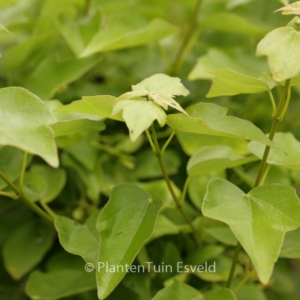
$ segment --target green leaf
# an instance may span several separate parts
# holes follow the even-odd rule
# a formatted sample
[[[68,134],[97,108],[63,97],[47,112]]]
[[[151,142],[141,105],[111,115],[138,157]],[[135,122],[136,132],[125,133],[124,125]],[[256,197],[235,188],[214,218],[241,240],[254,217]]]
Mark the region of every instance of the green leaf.
[[[48,124],[53,122],[54,118],[40,99],[33,94],[22,88],[17,87],[1,88],[0,91],[0,144],[5,145],[11,145],[22,149],[23,150],[41,157],[49,164],[54,167],[57,167],[59,163],[58,159],[56,146],[54,142],[54,136],[53,131],[49,128]]]
[[[292,27],[288,26],[275,29],[266,35],[260,42],[257,47],[257,56],[267,56],[270,71],[275,81],[280,82],[294,77],[298,75],[300,71],[300,32]]]
[[[169,235],[175,235],[180,233],[179,227],[177,226],[170,220],[165,216],[163,214],[159,214],[157,218],[153,232],[150,239],[149,239],[148,243],[162,236]]]
[[[253,77],[257,78],[267,69],[267,65],[264,60],[259,60],[255,58],[254,53],[245,50],[240,48],[234,48],[227,51],[212,48],[204,55],[199,57],[196,64],[188,76],[188,80],[207,79],[211,79],[214,77],[210,72],[220,69],[230,69],[242,74]]]
[[[231,33],[236,34],[240,34],[254,36],[260,36],[266,33],[267,29],[249,22],[248,20],[236,14],[227,12],[219,12],[213,14],[207,18],[201,23],[204,28],[209,28],[218,31]]]
[[[96,222],[99,212],[91,215],[84,225],[81,224],[69,218],[61,216],[57,216],[55,220],[55,226],[59,236],[59,240],[64,249],[70,253],[81,256],[87,263],[91,263],[95,264],[96,261],[99,242],[99,234],[96,228]]]
[[[214,290],[210,291],[205,293],[204,295],[204,299],[202,300],[237,300],[237,299],[235,295],[232,290],[225,288],[220,288],[222,289]]]
[[[11,33],[6,27],[1,24],[0,25],[0,30],[5,32],[9,34],[11,34]]]
[[[228,69],[221,69],[210,73],[214,76],[212,85],[207,96],[208,98],[222,96],[229,96],[241,94],[250,94],[263,92],[269,90],[269,86],[261,80],[241,74],[232,70]]]
[[[57,261],[52,263],[48,268],[49,270],[45,273],[39,271],[35,271],[31,273],[28,279],[26,287],[26,292],[29,297],[34,300],[54,300],[82,293],[87,291],[96,289],[95,272],[87,272],[85,269],[85,265],[81,258],[77,260],[75,256],[71,257],[64,255],[61,259],[57,259]]]
[[[246,164],[258,160],[253,156],[244,157],[234,154],[232,148],[225,146],[204,146],[197,151],[189,160],[187,166],[187,172],[189,176],[197,176],[205,173],[223,170],[227,168],[232,168],[237,166]]]
[[[226,8],[228,9],[232,9],[241,5],[243,5],[253,1],[254,0],[227,0],[226,3],[227,1]]]
[[[152,300],[167,300],[165,299],[180,300],[184,299],[187,300],[202,300],[203,298],[202,294],[198,291],[190,286],[184,283],[174,280],[172,284],[172,285],[169,286],[159,291]]]
[[[28,62],[33,60],[36,64],[53,46],[55,42],[57,37],[54,32],[43,33],[38,35],[34,35],[28,39],[21,43],[19,43],[15,46],[9,48],[5,54],[5,58],[4,65],[9,71],[17,69],[23,67],[23,64],[27,64]],[[39,51],[36,50],[39,49]]]
[[[122,116],[125,121],[130,133],[130,137],[133,142],[147,129],[148,129],[156,119],[161,127],[165,125],[166,119],[166,115],[162,108],[155,103],[151,101],[139,100],[123,100],[117,102],[113,109],[112,115],[117,115],[122,109]]]
[[[118,272],[110,272],[110,269],[102,268],[97,272],[97,277],[98,295],[99,299],[104,299],[110,294],[126,274],[126,264],[130,265],[139,251],[152,234],[158,213],[162,205],[161,201],[153,201],[150,195],[140,188],[132,184],[120,184],[113,189],[110,199],[101,212],[98,219],[97,225],[100,235],[100,244],[98,258],[98,266],[107,265],[113,268],[122,267]]]
[[[182,132],[179,131],[175,133],[178,139],[181,146],[186,154],[190,156],[194,154],[198,149],[204,146],[222,145],[231,147],[234,153],[238,155],[244,155],[249,154],[248,145],[247,141],[239,139],[226,137],[212,136],[204,135],[200,135],[192,133]]]
[[[300,202],[293,188],[278,184],[258,187],[252,190],[247,194],[231,183],[222,179],[217,178],[210,181],[206,195],[203,204],[202,211],[205,216],[211,218],[221,221],[229,225],[229,226],[239,241],[252,260],[261,282],[267,284],[271,276],[274,264],[278,258],[280,249],[285,233],[295,229],[300,226],[299,214],[300,212]]]
[[[204,228],[204,231],[209,234],[217,240],[227,245],[235,246],[237,244],[237,240],[236,238],[230,229],[226,226],[220,226],[218,227],[210,227]]]
[[[99,59],[94,57],[85,59],[72,59],[65,61],[58,61],[56,56],[48,56],[41,62],[30,76],[29,76],[26,87],[32,92],[34,93],[44,100],[50,99],[61,87],[65,87],[70,83],[78,79],[99,62]],[[41,80],[42,77],[45,80]]]
[[[16,148],[9,146],[5,146],[0,148],[0,170],[13,182],[18,178],[21,172],[22,165],[24,154],[24,152]],[[0,190],[4,189],[7,185],[8,184],[1,179],[0,180]]]
[[[178,28],[163,20],[159,19],[154,19],[148,24],[142,28],[137,28],[133,29],[131,24],[127,27],[128,20],[124,22],[118,21],[110,26],[106,26],[104,30],[98,32],[92,39],[81,54],[80,57],[85,57],[94,54],[94,53],[134,47],[150,43],[161,39],[174,34],[178,32]]]
[[[174,129],[180,131],[192,133],[229,137],[250,140],[254,140],[267,145],[273,146],[274,144],[264,135],[262,131],[253,124],[251,122],[231,116],[226,116],[227,108],[211,103],[199,103],[192,106],[187,109],[189,116],[182,114],[172,114],[167,116],[167,124]]]
[[[92,96],[88,97],[83,97],[82,100],[73,101],[72,103],[61,108],[57,110],[57,113],[61,112],[65,112],[80,113],[81,117],[85,115],[88,119],[92,117],[99,117],[99,116],[116,120],[120,121],[124,121],[120,113],[113,116],[112,115],[113,108],[117,99],[112,96]]]
[[[16,280],[20,279],[40,262],[51,247],[55,234],[52,225],[39,220],[39,222],[33,219],[28,222],[22,224],[14,230],[8,238],[3,246],[3,257],[5,266],[10,275]]]
[[[28,191],[32,191],[35,196],[33,201],[39,200],[43,202],[48,203],[55,199],[61,192],[66,182],[66,173],[64,169],[53,169],[45,165],[34,165],[29,172],[26,172],[24,186],[24,190],[26,195],[28,195]]]
[[[186,258],[185,263],[187,265],[199,265],[203,264],[209,260],[210,260],[221,255],[224,251],[224,247],[220,246],[213,245],[209,246],[204,246],[191,252]]]
[[[201,211],[203,199],[206,192],[206,187],[209,181],[213,178],[217,177],[226,178],[226,172],[227,171],[223,170],[222,171],[212,172],[209,171],[198,176],[192,176],[190,179],[188,187],[188,193],[193,204]]]
[[[274,141],[278,147],[276,148],[271,148],[267,161],[268,164],[281,166],[290,169],[300,170],[300,142],[294,137],[292,133],[277,132],[274,138]],[[261,159],[263,155],[265,148],[260,144],[253,141],[248,144],[249,151]]]
[[[287,233],[286,233],[283,244],[281,249],[280,256],[281,257],[287,258],[294,259],[300,258],[300,228],[296,229],[298,230],[291,231]]]
[[[243,286],[236,292],[236,296],[237,296],[239,300],[268,300],[264,293],[264,292],[260,286],[259,285],[251,284],[247,284]]]

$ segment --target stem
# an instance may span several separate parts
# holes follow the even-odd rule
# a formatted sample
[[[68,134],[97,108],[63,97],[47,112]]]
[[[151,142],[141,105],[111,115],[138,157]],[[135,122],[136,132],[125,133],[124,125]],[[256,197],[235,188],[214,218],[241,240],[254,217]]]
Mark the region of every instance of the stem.
[[[185,182],[184,187],[182,193],[180,202],[182,206],[184,206],[186,195],[188,186],[190,182],[191,177],[189,176],[188,176]]]
[[[261,180],[260,185],[264,185],[266,179],[270,170],[271,166],[269,163],[266,168],[263,176]]]
[[[233,260],[233,264],[232,262],[230,273],[226,284],[226,288],[230,288],[234,275],[236,266],[238,261],[239,254],[241,250],[241,244],[238,242],[236,247],[234,256]]]
[[[194,9],[188,28],[186,31],[174,62],[172,68],[170,72],[171,75],[175,75],[184,57],[186,47],[188,46],[190,38],[191,38],[193,29],[195,27],[197,20],[197,16],[201,5],[203,1],[204,0],[197,0],[197,2]]]
[[[155,155],[156,155],[156,149],[150,134],[148,129],[145,131],[150,145],[152,150]]]
[[[249,272],[240,283],[240,284],[237,285],[233,290],[234,293],[237,293],[239,289],[243,287],[241,286],[245,286],[244,285],[251,277],[252,276],[255,274],[255,270],[253,270]]]
[[[0,176],[16,194],[16,196],[20,197],[21,200],[31,209],[43,218],[48,221],[52,223],[54,222],[54,219],[42,210],[42,209],[29,199],[23,194],[21,192],[18,188],[18,187],[14,185],[2,171],[0,169]]]
[[[282,92],[281,96],[275,115],[273,115],[273,119],[269,136],[269,140],[273,141],[279,122],[281,121],[287,109],[286,103],[287,104],[289,103],[290,89],[290,81],[292,80],[288,79],[290,80],[286,80],[284,88]],[[266,146],[257,176],[254,187],[256,187],[260,185],[261,178],[264,172],[267,160],[270,150],[270,146]]]
[[[163,156],[165,152],[166,149],[173,138],[176,132],[174,129],[166,142],[163,146],[161,150],[161,155]]]
[[[10,198],[14,200],[18,199],[19,197],[16,195],[8,192],[2,191],[0,191],[0,195],[3,196]]]
[[[178,199],[173,188],[171,181],[165,167],[162,157],[161,151],[158,142],[155,129],[153,123],[151,127],[152,137],[153,143],[155,147],[155,152],[153,153],[157,156],[159,163],[161,169],[165,180],[169,190],[175,203],[177,208],[192,230],[196,235],[196,227],[195,229],[194,225],[185,212],[182,207],[182,205]]]
[[[27,163],[28,153],[26,152],[24,152],[24,154],[22,166],[20,177],[19,185],[20,189],[20,192],[23,193],[24,183],[25,172]]]
[[[49,207],[47,203],[41,200],[40,203],[41,205],[48,214],[54,219],[56,218],[56,215],[54,211]]]
[[[269,140],[273,141],[279,122],[281,121],[287,109],[289,103],[290,93],[290,84],[291,80],[289,78],[285,83],[276,112],[273,116],[273,119],[269,136]],[[267,163],[267,159],[270,151],[270,146],[266,146],[260,165],[256,180],[254,186],[254,188],[259,186],[261,183],[261,179],[264,173],[264,170]],[[227,282],[226,287],[230,287],[235,270],[239,253],[241,249],[241,244],[238,242],[235,255],[234,260],[232,264],[230,274]],[[267,176],[267,170],[265,174]]]

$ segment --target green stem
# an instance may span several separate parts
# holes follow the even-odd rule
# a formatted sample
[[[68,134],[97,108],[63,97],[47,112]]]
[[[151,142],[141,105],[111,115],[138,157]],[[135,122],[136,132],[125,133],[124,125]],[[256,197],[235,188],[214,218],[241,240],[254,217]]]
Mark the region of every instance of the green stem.
[[[24,182],[25,172],[27,163],[28,153],[26,152],[24,152],[24,154],[22,166],[21,171],[19,185],[21,194],[22,192],[23,194]]]
[[[48,214],[54,219],[56,218],[56,215],[54,211],[49,207],[47,203],[41,200],[42,201],[39,201],[41,205]]]
[[[239,254],[241,250],[241,244],[238,242],[236,247],[234,256],[233,261],[232,263],[230,272],[226,285],[227,288],[230,288],[234,275],[236,266],[238,261]]]
[[[248,280],[255,274],[255,270],[253,270],[249,272],[244,278],[233,290],[234,293],[237,293],[239,289],[240,290],[245,284],[245,282],[246,284]]]
[[[182,206],[184,206],[186,195],[188,187],[188,186],[190,182],[191,177],[189,176],[188,176],[185,182],[184,187],[182,193],[180,202]]]
[[[197,0],[191,19],[191,20],[186,31],[174,62],[172,68],[170,72],[171,75],[175,75],[184,58],[185,53],[186,54],[185,50],[189,43],[189,41],[192,35],[192,33],[197,21],[197,16],[201,5],[203,1],[204,0]]]
[[[276,112],[273,116],[273,119],[269,136],[269,140],[273,141],[279,122],[281,121],[287,109],[287,105],[289,104],[290,90],[290,84],[291,80],[289,78],[285,83],[280,99],[279,103],[277,107]],[[270,151],[270,146],[266,146],[265,149],[262,160],[261,161],[258,173],[255,181],[254,188],[259,186],[261,182],[261,179],[264,173],[265,167],[267,163],[267,159]],[[227,282],[226,287],[230,287],[237,263],[238,257],[241,250],[241,245],[238,241],[238,243],[236,247],[236,252],[233,263],[232,264],[230,274]]]
[[[0,195],[3,196],[10,198],[14,200],[18,199],[19,197],[16,195],[8,192],[2,191],[0,191]]]
[[[43,218],[48,221],[52,223],[54,222],[54,219],[42,210],[42,209],[29,199],[23,194],[21,192],[16,185],[13,184],[4,173],[0,170],[0,176],[16,194],[27,206]]]
[[[173,138],[176,132],[174,129],[166,142],[161,149],[161,155],[163,156],[165,152],[166,149]]]
[[[153,143],[155,147],[155,152],[153,153],[157,156],[160,167],[169,190],[171,194],[177,208],[178,209],[185,220],[195,234],[197,233],[196,228],[183,209],[182,205],[176,195],[170,179],[163,161],[160,148],[158,142],[155,129],[153,124],[152,123],[151,130]]]
[[[146,132],[146,135],[148,139],[149,143],[154,154],[156,155],[156,148],[154,144],[151,136],[149,132],[149,130],[144,131]]]

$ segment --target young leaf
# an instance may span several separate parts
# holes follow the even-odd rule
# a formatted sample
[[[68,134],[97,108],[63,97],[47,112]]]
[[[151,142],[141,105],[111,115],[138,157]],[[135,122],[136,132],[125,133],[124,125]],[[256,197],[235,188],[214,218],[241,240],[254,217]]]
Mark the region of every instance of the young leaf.
[[[55,121],[55,119],[48,110],[42,101],[37,96],[22,88],[18,87],[0,88],[0,144],[5,145],[11,145],[22,149],[23,150],[41,157],[49,164],[54,167],[57,167],[59,163],[58,159],[56,146],[54,140],[54,136],[53,131],[47,125]]]
[[[151,99],[166,110],[168,109],[168,105],[179,111],[186,114],[182,107],[172,98],[179,95],[186,96],[190,93],[184,86],[179,78],[175,77],[171,77],[167,75],[163,74],[156,74],[131,87],[134,92],[129,92],[124,94],[119,97],[119,100],[126,100],[139,97],[146,96]]]
[[[81,224],[69,218],[61,216],[57,216],[55,220],[55,226],[58,233],[59,238],[60,242],[64,249],[70,253],[74,254],[79,255],[84,259],[86,263],[90,263],[95,264],[96,260],[99,242],[99,236],[98,232],[96,228],[96,220],[99,213],[95,213],[88,218],[84,225]]]
[[[166,119],[166,115],[162,108],[155,103],[151,101],[139,100],[123,100],[117,102],[113,109],[112,115],[115,115],[122,111],[122,116],[125,121],[130,133],[130,137],[133,142],[137,140],[137,139],[141,134],[143,132],[150,127],[156,119],[161,127],[165,125]]]
[[[267,145],[274,146],[274,143],[267,138],[260,129],[250,122],[236,117],[226,116],[227,108],[211,103],[199,103],[188,108],[187,111],[189,116],[182,114],[172,114],[167,116],[167,124],[174,129],[180,131],[200,134],[229,137],[250,140],[254,140]]]
[[[298,75],[300,71],[300,32],[294,28],[289,26],[275,29],[266,35],[259,43],[257,48],[256,56],[267,56],[269,67],[274,80],[280,82],[294,77]]]
[[[203,300],[203,297],[201,293],[187,284],[174,280],[172,285],[169,286],[159,291],[152,300],[167,300],[165,299],[180,300],[184,299],[187,300]]]
[[[99,268],[97,275],[98,297],[102,299],[106,298],[114,289],[126,274],[126,265],[130,266],[139,251],[152,234],[158,213],[162,205],[161,201],[153,201],[150,195],[140,188],[132,184],[119,184],[113,190],[110,199],[99,215],[97,225],[100,235],[100,245],[98,255],[98,266],[108,265],[108,270],[105,268]],[[119,267],[119,271],[113,269]],[[110,266],[113,268],[111,272]]]
[[[10,275],[16,280],[21,278],[41,261],[51,246],[55,235],[52,225],[39,220],[37,221],[33,219],[17,227],[6,240],[3,246],[3,258],[5,266]]]
[[[276,148],[271,148],[267,161],[268,164],[281,166],[290,169],[300,170],[300,142],[294,137],[292,133],[277,132],[274,138],[274,141],[278,147]],[[262,159],[265,147],[260,144],[253,141],[248,144],[249,151],[261,159]]]
[[[285,6],[275,11],[276,12],[281,11],[282,15],[292,15],[290,14],[296,15],[300,15],[300,1],[296,1],[298,2],[295,2],[291,4]]]
[[[208,98],[220,96],[224,96],[229,95],[227,96],[242,94],[250,94],[263,92],[268,90],[269,86],[261,80],[241,74],[232,70],[228,69],[221,69],[210,73],[214,76],[212,85],[207,96]]]
[[[300,226],[299,213],[300,215],[300,202],[293,188],[284,185],[276,184],[254,188],[247,194],[231,183],[222,179],[217,178],[210,181],[203,203],[202,210],[204,216],[221,221],[229,225],[234,234],[250,257],[258,274],[260,281],[264,284],[268,284],[275,262],[277,261],[285,233],[295,229]]]
[[[230,147],[224,146],[204,146],[197,151],[189,160],[187,166],[187,171],[190,176],[197,176],[206,173],[223,170],[227,168],[231,168],[240,165],[246,164],[258,160],[254,156],[242,157],[244,156],[235,155]]]

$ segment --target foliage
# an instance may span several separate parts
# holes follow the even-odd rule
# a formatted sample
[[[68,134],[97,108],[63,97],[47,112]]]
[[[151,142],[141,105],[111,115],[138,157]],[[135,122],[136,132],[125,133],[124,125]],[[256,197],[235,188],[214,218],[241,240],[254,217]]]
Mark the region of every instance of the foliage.
[[[218,300],[264,300],[299,299],[300,253],[299,149],[300,39],[299,2],[271,0],[168,0],[164,1],[76,0],[0,0],[0,241],[1,253],[0,276],[0,299],[70,300],[123,299],[138,300],[181,299]],[[276,10],[283,13],[271,14]]]

